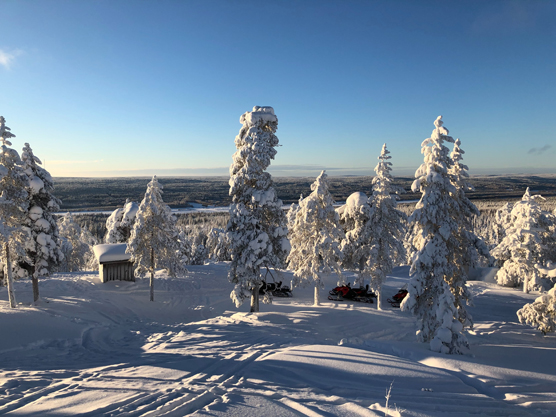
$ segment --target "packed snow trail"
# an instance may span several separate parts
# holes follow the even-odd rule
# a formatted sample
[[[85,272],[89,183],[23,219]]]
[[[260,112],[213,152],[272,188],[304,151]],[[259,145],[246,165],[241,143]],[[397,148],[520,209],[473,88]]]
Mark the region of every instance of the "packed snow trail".
[[[0,415],[32,416],[90,415],[125,416],[373,416],[396,415],[395,406],[403,410],[402,416],[446,416],[485,415],[502,416],[553,415],[556,410],[556,337],[542,337],[531,328],[517,323],[514,311],[535,297],[481,282],[473,282],[475,330],[469,337],[474,357],[437,355],[414,341],[414,321],[396,309],[377,311],[375,305],[325,302],[319,307],[312,307],[313,288],[295,289],[292,299],[275,299],[273,305],[261,305],[261,314],[237,312],[230,303],[225,263],[192,267],[187,277],[176,279],[159,276],[155,279],[156,302],[149,303],[147,281],[99,283],[94,275],[66,273],[41,282],[42,304],[37,308],[22,304],[18,310],[8,310],[6,301],[1,302],[0,330],[11,337],[0,340]],[[407,268],[397,268],[386,283],[385,294],[393,294],[407,279]],[[29,282],[16,282],[20,302],[32,296]],[[384,395],[393,380],[392,396],[386,411]],[[328,277],[327,288],[334,285],[335,277]],[[0,292],[1,300],[7,299],[4,288]]]

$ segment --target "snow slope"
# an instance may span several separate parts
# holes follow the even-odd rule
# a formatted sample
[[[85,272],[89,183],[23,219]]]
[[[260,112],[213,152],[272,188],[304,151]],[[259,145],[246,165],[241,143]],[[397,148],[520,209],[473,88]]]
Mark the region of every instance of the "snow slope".
[[[16,311],[8,309],[5,287],[0,290],[0,415],[29,416],[99,415],[112,416],[337,416],[451,416],[488,415],[501,416],[556,415],[556,336],[545,336],[517,322],[516,310],[537,296],[499,287],[489,282],[471,282],[476,304],[470,309],[476,324],[469,338],[474,356],[448,356],[434,353],[415,341],[413,319],[396,309],[377,311],[374,305],[328,302],[323,290],[321,307],[312,307],[313,288],[295,289],[293,299],[275,299],[273,305],[261,305],[262,313],[250,314],[246,304],[236,311],[229,298],[231,287],[226,278],[227,263],[190,267],[187,276],[174,279],[159,275],[155,282],[155,303],[148,302],[148,281],[100,283],[96,274],[60,274],[41,282],[42,303],[36,307],[28,305],[32,297],[31,282],[16,282],[16,295],[21,303]],[[385,295],[391,295],[408,280],[408,267],[396,268],[385,284]],[[386,410],[385,392],[392,383],[391,399]],[[327,277],[327,289],[334,287],[334,277]],[[283,279],[288,283],[292,274],[284,274]]]

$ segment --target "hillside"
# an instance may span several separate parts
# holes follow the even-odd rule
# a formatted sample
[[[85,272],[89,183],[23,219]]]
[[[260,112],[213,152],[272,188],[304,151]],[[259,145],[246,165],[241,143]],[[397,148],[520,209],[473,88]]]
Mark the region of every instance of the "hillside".
[[[274,300],[273,305],[261,305],[261,313],[249,314],[247,304],[236,310],[230,300],[226,263],[190,267],[187,276],[173,279],[158,274],[155,284],[155,303],[148,303],[148,281],[100,283],[95,273],[59,274],[41,282],[42,305],[32,308],[30,281],[16,282],[19,309],[9,310],[5,288],[0,289],[1,332],[0,349],[3,364],[0,376],[0,414],[27,416],[93,415],[114,416],[385,416],[466,416],[470,415],[523,416],[555,415],[556,411],[556,335],[545,336],[516,320],[516,310],[537,296],[475,280],[469,283],[475,298],[475,306],[470,308],[476,324],[469,336],[472,354],[467,356],[440,355],[415,342],[413,319],[393,307],[379,312],[373,304],[327,302],[325,293],[320,307],[312,307],[312,289],[294,289],[294,298]],[[408,267],[400,267],[387,279],[386,294],[391,295],[407,281]],[[392,385],[388,412],[384,393]],[[334,286],[335,278],[327,279],[327,290]],[[283,280],[288,282],[292,275],[286,273]]]
[[[136,178],[54,178],[56,196],[62,200],[62,210],[112,210],[121,205],[129,198],[133,201],[141,201],[150,178]],[[230,203],[228,177],[159,177],[160,182],[164,187],[164,201],[173,208],[184,207],[191,202],[205,205],[226,206]],[[472,176],[470,182],[477,190],[467,194],[470,199],[520,199],[528,186],[535,193],[540,193],[545,197],[556,196],[556,175],[545,175],[531,176],[512,175],[508,176]],[[361,191],[369,194],[372,187],[372,177],[345,176],[347,177],[329,177],[331,192],[336,201],[344,201],[352,192]],[[300,194],[308,195],[314,178],[274,177],[275,185],[278,196],[287,204],[298,201]],[[406,194],[401,195],[402,199],[411,200],[419,198],[420,194],[410,193],[413,178],[395,177],[394,184],[406,190]]]

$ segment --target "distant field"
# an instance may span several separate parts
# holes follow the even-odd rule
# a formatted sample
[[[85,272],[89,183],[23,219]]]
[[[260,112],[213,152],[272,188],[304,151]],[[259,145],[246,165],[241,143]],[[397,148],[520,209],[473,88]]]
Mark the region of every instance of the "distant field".
[[[133,178],[54,178],[55,195],[62,200],[62,210],[112,210],[124,204],[127,197],[134,201],[141,201],[150,178],[143,177]],[[204,205],[225,206],[230,203],[228,177],[160,177],[159,181],[164,187],[163,199],[171,208],[184,207],[191,203],[198,203]],[[485,176],[471,177],[470,182],[477,190],[467,194],[471,199],[484,200],[516,199],[522,196],[528,186],[533,193],[540,194],[545,197],[556,196],[556,175],[538,175],[534,176],[512,175],[510,176]],[[372,187],[372,177],[364,176],[348,176],[344,177],[330,177],[330,188],[334,198],[338,201],[344,201],[352,192],[361,191],[370,194]],[[311,192],[310,187],[315,178],[294,178],[276,177],[274,182],[279,197],[287,204],[298,201],[300,194],[306,196]],[[408,192],[400,197],[405,200],[416,200],[420,195],[409,192],[413,178],[403,177],[396,177],[394,183]]]

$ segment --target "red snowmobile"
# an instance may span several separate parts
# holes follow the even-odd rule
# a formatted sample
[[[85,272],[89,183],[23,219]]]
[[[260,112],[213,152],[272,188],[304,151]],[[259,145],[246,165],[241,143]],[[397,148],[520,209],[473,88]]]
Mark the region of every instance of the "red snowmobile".
[[[350,282],[346,285],[336,287],[332,290],[329,293],[328,299],[334,301],[351,301],[369,303],[374,303],[373,298],[376,298],[376,294],[369,290],[369,286],[367,284],[365,288],[351,288]]]
[[[407,288],[407,284],[399,290],[398,293],[393,296],[392,299],[387,299],[387,300],[391,305],[392,307],[399,308],[403,299],[407,296],[408,292]]]

